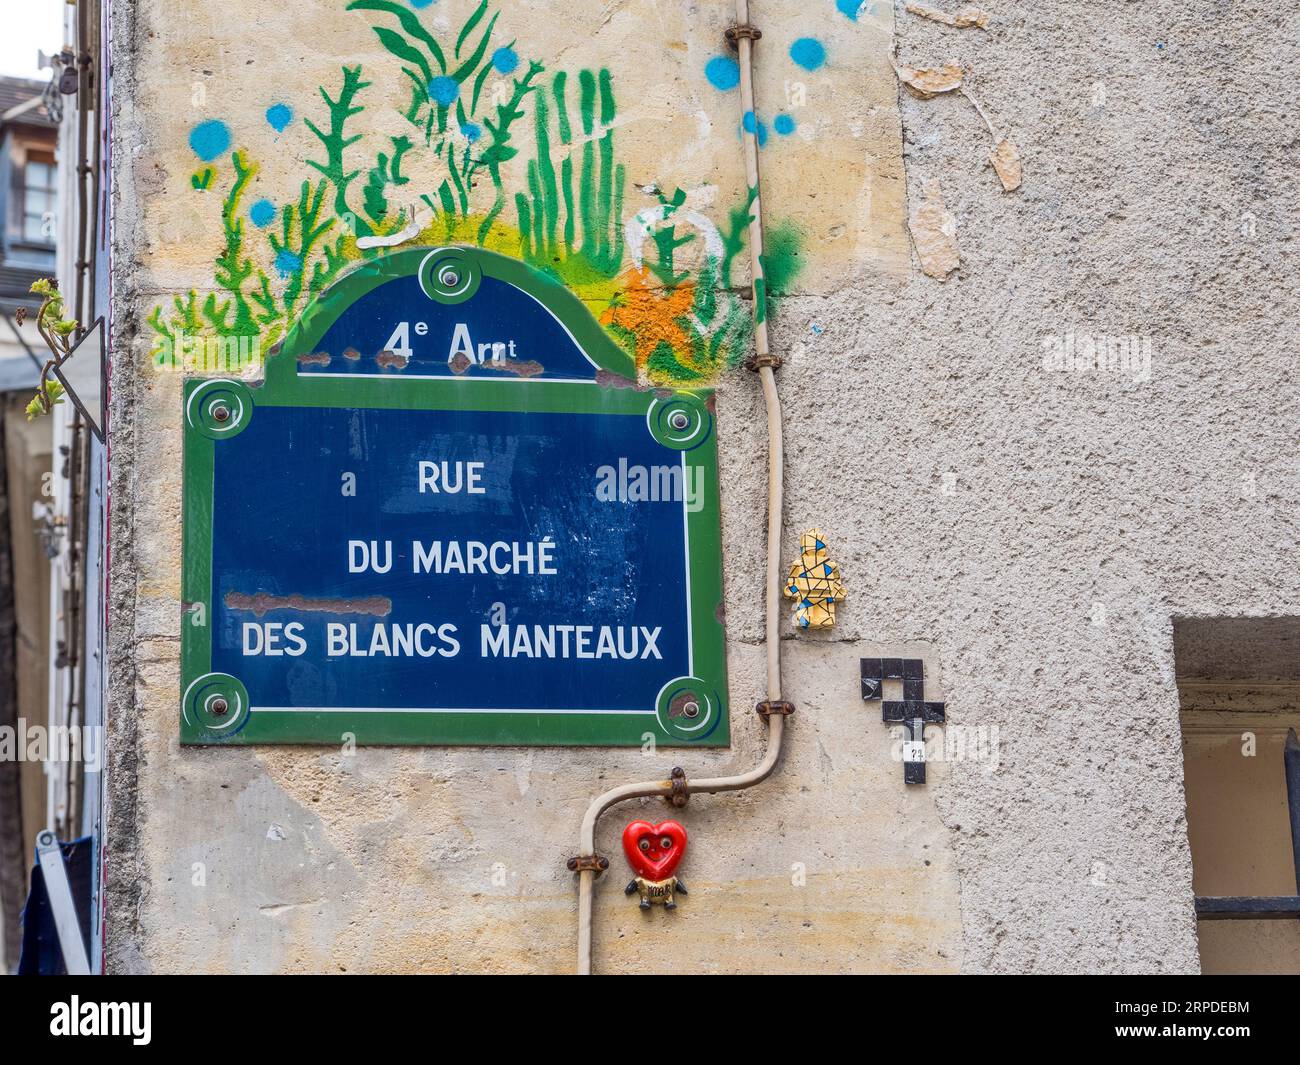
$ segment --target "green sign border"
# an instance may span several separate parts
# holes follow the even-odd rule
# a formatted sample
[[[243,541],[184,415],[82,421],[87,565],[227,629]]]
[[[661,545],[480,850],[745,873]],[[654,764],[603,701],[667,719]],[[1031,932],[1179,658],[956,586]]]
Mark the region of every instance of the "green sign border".
[[[184,384],[184,448],[181,688],[181,743],[186,744],[344,744],[350,733],[356,744],[445,745],[641,746],[649,733],[657,745],[727,747],[730,741],[724,626],[719,619],[723,599],[717,453],[711,389],[637,389],[635,363],[601,328],[579,298],[558,282],[516,260],[479,248],[411,248],[375,259],[351,271],[313,301],[267,364],[263,384],[210,378],[190,379]],[[705,502],[699,511],[687,514],[692,662],[699,679],[679,678],[666,685],[652,716],[606,712],[546,713],[281,712],[250,709],[247,692],[237,678],[211,673],[213,483],[215,450],[223,437],[238,433],[260,406],[439,410],[522,411],[637,415],[647,417],[658,440],[683,450],[689,464],[704,468]],[[469,297],[483,274],[509,283],[540,301],[566,328],[594,363],[623,382],[495,380],[472,375],[446,379],[403,379],[400,374],[331,378],[297,372],[298,356],[315,353],[315,344],[355,300],[387,281],[415,274],[431,299],[453,304]],[[692,447],[684,436],[675,446],[664,412],[684,410],[710,429],[704,442]],[[695,718],[665,713],[671,701],[697,696]],[[220,405],[224,420],[209,416]]]

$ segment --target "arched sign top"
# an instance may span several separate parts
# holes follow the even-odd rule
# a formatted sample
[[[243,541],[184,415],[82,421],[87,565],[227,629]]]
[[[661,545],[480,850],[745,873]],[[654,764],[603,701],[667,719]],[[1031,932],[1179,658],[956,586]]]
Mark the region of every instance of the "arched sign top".
[[[349,273],[312,301],[268,365],[268,383],[277,384],[294,377],[547,381],[594,381],[602,371],[628,379],[636,377],[635,361],[606,335],[581,300],[563,285],[521,262],[476,247],[411,248],[367,262]]]

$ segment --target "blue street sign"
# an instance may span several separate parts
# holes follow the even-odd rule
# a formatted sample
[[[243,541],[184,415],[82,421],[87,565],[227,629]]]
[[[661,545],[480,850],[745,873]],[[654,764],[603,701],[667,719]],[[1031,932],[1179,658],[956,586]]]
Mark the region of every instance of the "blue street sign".
[[[474,248],[399,252],[355,271],[313,303],[268,366],[262,387],[226,380],[190,381],[186,385],[185,600],[181,737],[188,743],[429,743],[726,745],[729,740],[723,630],[715,419],[708,391],[640,389],[633,364],[568,290],[517,262]]]

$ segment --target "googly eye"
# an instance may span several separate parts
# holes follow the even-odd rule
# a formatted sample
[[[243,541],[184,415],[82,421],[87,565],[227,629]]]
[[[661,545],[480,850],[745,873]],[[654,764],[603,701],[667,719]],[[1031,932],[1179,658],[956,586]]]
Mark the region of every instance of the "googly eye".
[[[660,841],[660,847],[665,850],[670,850],[673,844],[671,838],[667,837],[663,837]]]
[[[646,839],[642,839],[639,844],[640,849],[644,852],[648,852],[651,846],[650,840]]]

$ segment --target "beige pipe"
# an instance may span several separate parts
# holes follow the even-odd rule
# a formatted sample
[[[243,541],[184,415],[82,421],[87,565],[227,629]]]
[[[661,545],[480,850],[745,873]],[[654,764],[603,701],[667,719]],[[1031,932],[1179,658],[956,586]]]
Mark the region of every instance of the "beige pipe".
[[[774,702],[782,699],[779,628],[780,612],[780,559],[783,522],[783,446],[781,408],[772,367],[761,366],[759,372],[767,414],[768,442],[768,498],[766,620],[767,700]],[[764,276],[762,268],[762,229],[756,132],[744,131],[742,137],[748,186],[754,193],[749,229],[756,354],[762,356],[769,354]],[[741,790],[762,782],[773,772],[781,751],[785,717],[775,713],[768,718],[768,741],[763,760],[751,771],[736,776],[687,780],[687,794],[712,793]],[[597,820],[607,809],[628,799],[672,795],[673,785],[668,781],[628,784],[607,791],[592,802],[583,818],[579,855],[594,855]],[[581,975],[591,974],[594,870],[579,871],[578,947],[577,972]],[[755,113],[752,70],[752,40],[741,33],[737,39],[742,115]],[[749,20],[748,0],[736,0],[737,25],[747,27]]]

